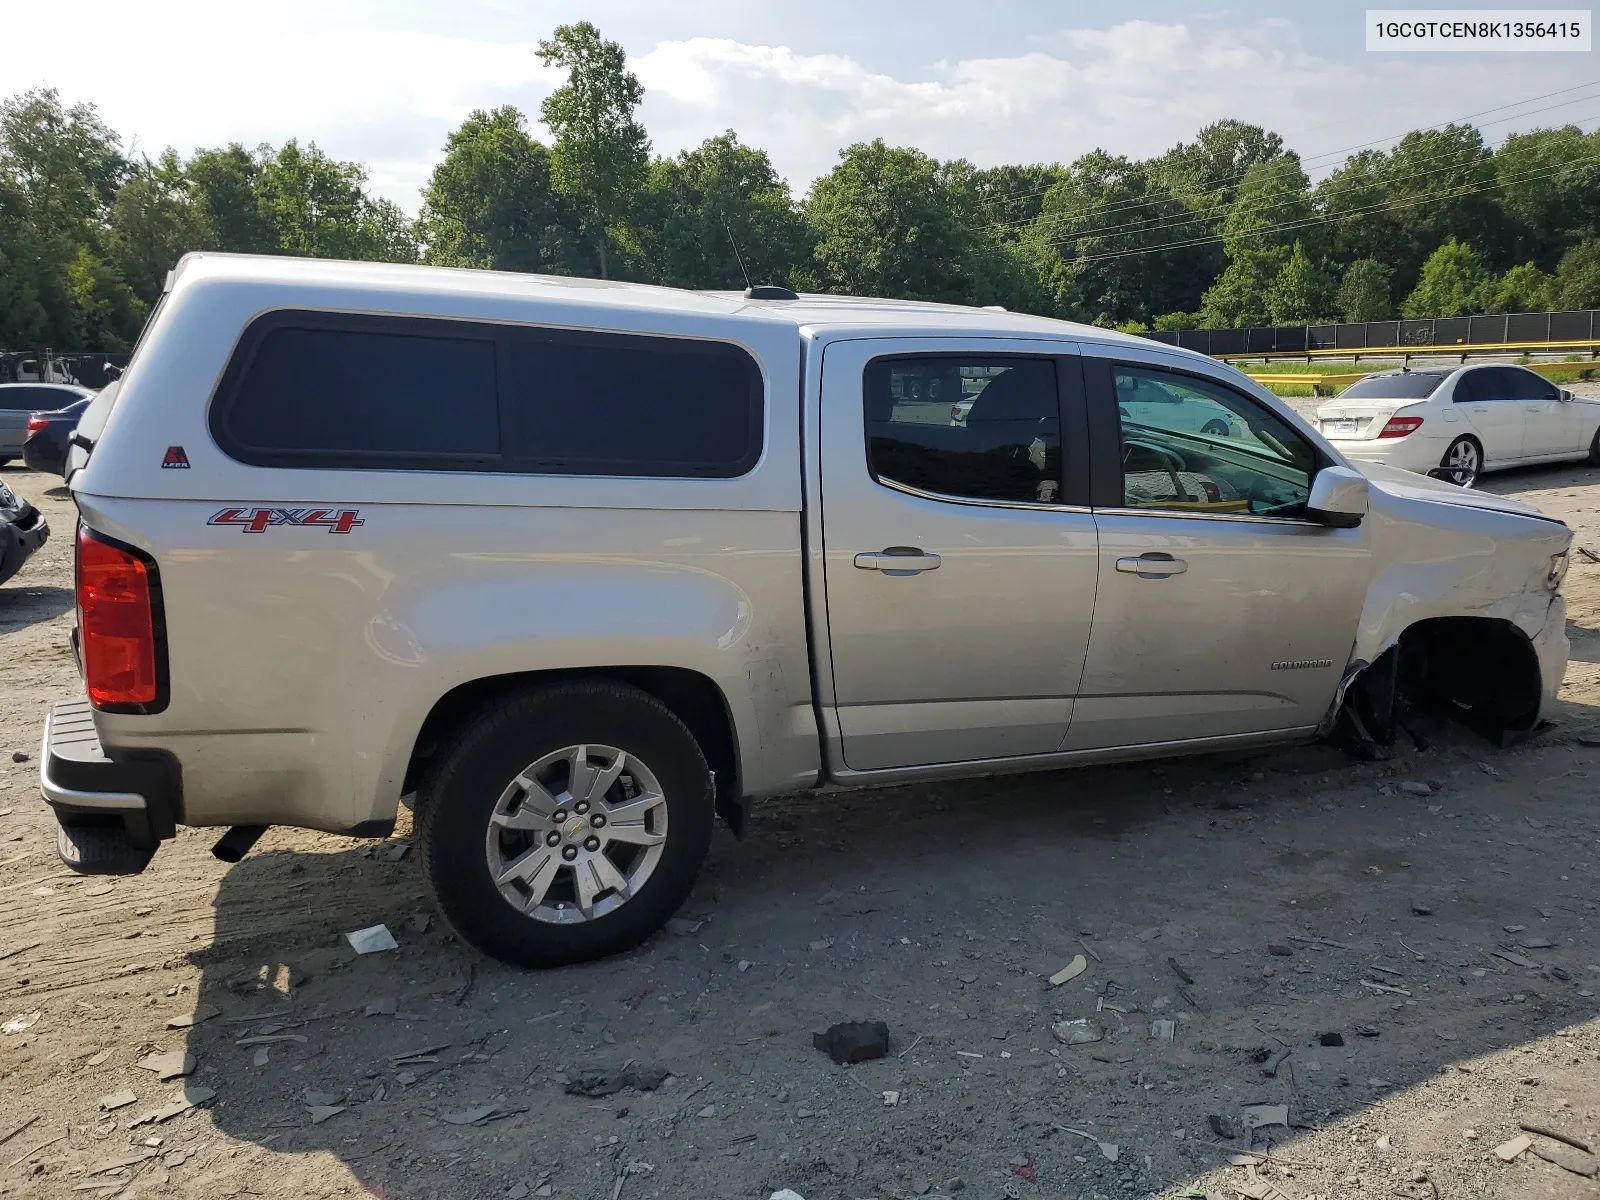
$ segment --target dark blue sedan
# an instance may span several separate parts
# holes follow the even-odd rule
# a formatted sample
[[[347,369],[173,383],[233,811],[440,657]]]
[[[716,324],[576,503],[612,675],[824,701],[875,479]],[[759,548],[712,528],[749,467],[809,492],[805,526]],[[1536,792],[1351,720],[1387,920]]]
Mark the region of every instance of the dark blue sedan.
[[[32,413],[27,424],[27,436],[22,448],[22,455],[26,465],[34,471],[59,475],[63,475],[71,436],[76,429],[81,416],[94,397],[90,396],[74,402],[59,410]]]

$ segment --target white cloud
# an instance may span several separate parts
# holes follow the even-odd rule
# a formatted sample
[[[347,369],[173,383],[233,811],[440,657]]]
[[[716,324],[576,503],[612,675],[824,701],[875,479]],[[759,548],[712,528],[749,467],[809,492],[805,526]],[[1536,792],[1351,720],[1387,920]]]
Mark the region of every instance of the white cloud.
[[[1017,54],[945,59],[920,69],[872,70],[853,57],[717,37],[690,37],[633,49],[632,64],[647,88],[643,116],[658,152],[674,153],[732,126],[746,143],[765,148],[800,193],[832,166],[842,145],[875,137],[978,163],[1068,161],[1096,147],[1138,158],[1159,152],[1213,120],[1231,115],[1272,127],[1306,154],[1348,146],[1581,81],[1580,56],[1496,56],[1489,71],[1479,56],[1333,56],[1303,44],[1296,25],[1276,18],[1224,27],[1204,19],[1167,23],[1133,20],[1019,36]],[[266,10],[180,0],[137,7],[109,0],[62,0],[52,5],[17,6],[7,17],[7,43],[16,46],[58,45],[66,29],[89,30],[105,52],[86,65],[73,55],[0,55],[0,95],[51,84],[69,101],[94,101],[109,124],[144,150],[301,138],[368,165],[374,188],[411,210],[449,131],[473,108],[513,102],[536,121],[539,102],[558,79],[541,65],[525,27],[509,38],[472,9],[451,29],[408,27],[392,6],[350,7],[317,0],[282,0]],[[1599,101],[1534,118],[1544,124],[1600,109]]]

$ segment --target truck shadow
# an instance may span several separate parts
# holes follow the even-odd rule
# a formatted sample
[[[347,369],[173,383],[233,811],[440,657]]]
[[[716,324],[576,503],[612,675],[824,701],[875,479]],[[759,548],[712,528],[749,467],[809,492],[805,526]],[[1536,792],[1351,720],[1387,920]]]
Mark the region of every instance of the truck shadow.
[[[402,839],[357,845],[278,832],[221,880],[197,1006],[221,1011],[189,1034],[217,1128],[292,1156],[327,1153],[375,1196],[692,1196],[763,1196],[787,1186],[811,1200],[945,1194],[954,1177],[984,1196],[1032,1175],[1047,1193],[1154,1196],[1252,1146],[1284,1150],[1458,1068],[1484,1071],[1487,1056],[1596,1018],[1600,942],[1591,890],[1556,872],[1598,830],[1587,775],[1592,752],[1556,738],[1505,752],[1430,723],[1427,752],[1399,748],[1391,763],[1356,763],[1325,747],[781,799],[757,804],[744,844],[721,832],[682,923],[626,955],[561,971],[525,972],[482,958],[440,925]],[[851,1019],[887,1021],[890,1056],[842,1070],[811,1046],[812,1032]],[[658,1090],[570,1095],[565,1084],[590,1068],[614,1074],[628,1066],[665,1068],[675,1077]],[[1459,1100],[1449,1123],[1480,1126],[1485,1140],[1458,1164],[1470,1173],[1510,1120],[1512,1096]],[[1340,1131],[1338,1173],[1285,1186],[1339,1194],[1346,1170],[1387,1177],[1390,1164]],[[340,935],[383,921],[400,948],[358,957]],[[1243,1133],[1239,1107],[1283,1102],[1291,1124]],[[1092,1022],[1102,1041],[1063,1046],[1050,1026],[1074,1018]],[[1054,989],[1046,978],[1080,955],[1083,973]],[[1064,1125],[1121,1147],[1114,1164]]]
[[[26,564],[20,573],[0,587],[0,634],[49,620],[71,610],[76,602],[75,594],[70,588],[30,583]]]

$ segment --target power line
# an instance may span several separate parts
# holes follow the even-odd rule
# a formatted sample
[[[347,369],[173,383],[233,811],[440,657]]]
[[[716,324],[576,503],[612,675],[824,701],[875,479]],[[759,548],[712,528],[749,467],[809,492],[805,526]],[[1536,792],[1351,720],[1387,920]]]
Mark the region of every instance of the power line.
[[[1302,167],[1342,156],[1386,142],[1403,138],[1409,133],[1435,130],[1473,120],[1477,117],[1599,85],[1600,80],[1592,80],[1585,83],[1483,110],[1402,134],[1391,135],[1337,150],[1321,153],[1300,160]],[[1484,126],[1494,125],[1592,100],[1595,96],[1583,96],[1542,108],[1514,114],[1494,121],[1484,122]],[[1056,214],[1040,214],[1034,217],[1010,221],[990,222],[991,228],[1018,229],[1047,220]],[[1102,214],[1149,207],[1165,200],[1127,200],[1100,210]],[[1046,187],[1008,194],[991,203],[1023,199],[1049,191],[1053,184]],[[1214,190],[1240,182],[1246,174],[1242,172],[1216,182]]]
[[[1447,199],[1482,193],[1515,184],[1548,177],[1574,166],[1600,164],[1600,157],[1572,159],[1557,167],[1498,180],[1476,188],[1448,189],[1433,194],[1387,201],[1334,216],[1320,215],[1293,222],[1287,222],[1250,231],[1251,237],[1310,227],[1330,221],[1384,210],[1397,211]],[[1079,257],[1072,260],[1076,264],[1113,260],[1199,245],[1222,242],[1223,238],[1220,234],[1152,246]]]
[[[1147,220],[1137,220],[1116,225],[1093,227],[1045,239],[1045,244],[1054,245],[1133,230],[1139,232],[1170,231],[1185,225],[1215,221],[1218,215],[1185,211]],[[1386,185],[1415,181],[1442,174],[1451,169],[1456,163],[1449,163],[1444,166],[1416,170],[1381,180]],[[1310,196],[1298,194],[1257,211],[1268,212],[1306,201]],[[1423,157],[1420,162],[1438,162],[1451,158],[1449,151]],[[1180,203],[1171,197],[1164,200],[1150,201],[1145,207],[1158,203]],[[1099,217],[1110,211],[1110,207],[1093,212],[1092,217]],[[1063,222],[1075,219],[1061,214],[1050,214]],[[1330,219],[1343,219],[1348,213],[1330,214]],[[1590,120],[1600,114],[1589,114],[1578,120]],[[1584,96],[1584,101],[1597,98]]]

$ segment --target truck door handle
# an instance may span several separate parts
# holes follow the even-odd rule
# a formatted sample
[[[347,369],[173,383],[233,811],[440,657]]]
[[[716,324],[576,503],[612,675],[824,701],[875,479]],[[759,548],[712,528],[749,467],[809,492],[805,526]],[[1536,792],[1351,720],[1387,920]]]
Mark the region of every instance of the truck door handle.
[[[916,547],[892,546],[880,552],[859,552],[854,558],[855,567],[866,570],[878,570],[890,576],[907,576],[938,568],[941,564],[941,558],[937,553],[925,552]]]
[[[1160,578],[1181,574],[1187,571],[1186,561],[1161,552],[1148,552],[1135,557],[1123,557],[1116,560],[1116,571],[1135,574],[1142,578]]]

